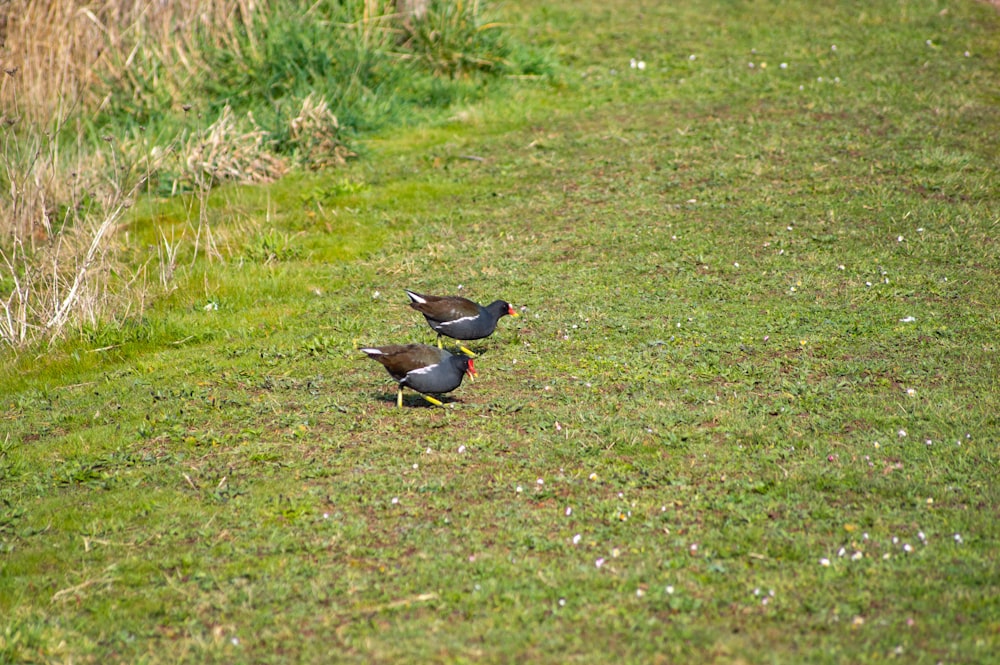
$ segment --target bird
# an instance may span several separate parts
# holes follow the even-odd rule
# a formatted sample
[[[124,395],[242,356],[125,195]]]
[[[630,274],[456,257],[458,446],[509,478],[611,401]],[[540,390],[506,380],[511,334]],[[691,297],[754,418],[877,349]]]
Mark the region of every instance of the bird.
[[[448,393],[459,387],[465,375],[469,376],[471,381],[477,373],[472,358],[460,355],[454,355],[447,351],[423,344],[407,344],[365,348],[359,349],[383,365],[389,373],[398,383],[397,407],[402,407],[403,387],[408,387],[420,393],[424,399],[436,406],[443,406],[442,402],[426,393]]]
[[[437,296],[420,294],[406,289],[412,308],[423,314],[431,328],[438,333],[437,346],[442,349],[441,339],[442,335],[461,341],[485,338],[493,333],[500,318],[506,315],[517,317],[519,313],[505,300],[496,300],[485,307],[461,296]],[[476,355],[464,346],[460,346],[461,350],[472,358]]]

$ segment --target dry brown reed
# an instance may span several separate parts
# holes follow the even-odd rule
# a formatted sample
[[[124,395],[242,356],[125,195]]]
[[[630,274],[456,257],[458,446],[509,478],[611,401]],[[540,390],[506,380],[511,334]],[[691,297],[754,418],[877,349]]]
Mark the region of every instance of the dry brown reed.
[[[39,126],[44,125],[68,105],[79,105],[86,109],[97,109],[106,99],[106,83],[117,78],[139,77],[156,81],[162,92],[179,92],[179,82],[202,71],[204,66],[193,47],[194,36],[214,40],[217,46],[238,50],[239,45],[233,37],[239,24],[248,24],[251,18],[268,0],[105,0],[98,2],[75,0],[10,0],[0,5],[0,68],[20,74],[17,86],[7,77],[0,84],[0,109],[18,109],[22,120]]]

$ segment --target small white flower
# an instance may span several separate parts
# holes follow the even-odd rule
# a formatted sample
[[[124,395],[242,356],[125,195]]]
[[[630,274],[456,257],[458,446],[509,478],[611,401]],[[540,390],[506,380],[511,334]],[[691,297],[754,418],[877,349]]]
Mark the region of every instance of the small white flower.
[[[892,538],[892,543],[894,544],[898,544],[899,540],[898,537],[894,536]]]
[[[572,509],[571,507],[567,507],[565,510],[565,515],[567,516],[571,516],[572,514]]]
[[[929,446],[933,445],[931,444],[933,443],[931,439],[926,439],[925,441],[925,445]]]
[[[922,233],[926,230],[922,227],[918,227],[917,230],[918,233]]]
[[[832,51],[837,51],[837,46],[834,44],[830,46],[831,50]]]
[[[555,430],[557,431],[561,431],[562,429],[562,427],[558,421],[556,421],[555,424]]]
[[[925,44],[930,47],[933,47],[933,44],[932,40],[929,39],[925,41]]]
[[[855,561],[859,560],[863,558],[863,553],[859,551],[855,551],[852,555],[851,559]]]
[[[907,436],[907,432],[905,430],[901,429],[897,432],[897,436],[900,438],[904,438]]]
[[[873,282],[867,281],[865,283],[867,287],[871,287]]]
[[[866,531],[862,534],[862,538],[864,541],[868,541],[869,539],[869,535]]]
[[[965,51],[964,53],[964,57],[971,57],[971,53],[969,51]]]
[[[638,597],[642,597],[645,595],[645,591],[643,589],[639,588],[636,591],[636,596]]]
[[[432,452],[432,450],[429,446],[425,451],[426,454],[431,454]]]
[[[748,62],[748,67],[752,69],[756,66],[755,65],[753,62]]]
[[[463,453],[466,451],[466,447],[463,443],[463,445],[460,445],[458,449],[458,453],[462,454]]]
[[[821,566],[827,567],[830,566],[830,560],[827,558],[821,558],[819,562]]]
[[[329,513],[324,512],[322,516],[324,520],[329,519]]]
[[[841,547],[838,552],[838,557],[842,557],[845,556],[846,553],[846,549],[843,547]]]
[[[377,290],[373,292],[372,296],[371,296],[373,300],[378,299],[380,296],[380,292]]]
[[[581,534],[575,534],[572,539],[573,546],[574,545],[578,545],[582,539],[582,538]]]
[[[922,542],[926,542],[926,536],[924,532],[920,531],[919,531],[917,535],[918,539],[922,541]]]
[[[600,569],[604,564],[606,559],[602,558],[598,558],[595,562],[595,566]]]
[[[630,59],[630,68],[635,69],[637,66],[637,62],[635,58],[631,58],[633,59]]]
[[[917,391],[913,388],[907,388],[906,393],[907,395],[911,396],[915,396]]]
[[[536,482],[538,486],[539,485],[540,486],[544,485],[544,479],[540,478],[538,478]]]
[[[697,56],[694,54],[692,54],[688,56],[688,58],[691,62],[692,61],[696,60]],[[968,56],[968,52],[966,52],[967,57]]]
[[[698,546],[695,542],[690,545],[690,550],[692,554],[697,552],[698,548]]]
[[[413,469],[416,470],[419,468],[419,464],[418,463],[414,463],[412,466]]]
[[[237,637],[233,637],[231,638],[231,642],[234,646],[238,646],[240,643],[239,639]]]
[[[596,473],[592,473],[588,476],[591,481],[595,481],[598,480],[598,476]]]
[[[518,485],[515,491],[518,493],[522,493],[523,491],[523,487],[520,485]]]
[[[960,544],[963,543],[963,539],[961,535],[959,533],[955,533],[953,537],[956,543]]]
[[[665,592],[668,594],[673,594],[675,590],[673,586],[668,584],[665,588]]]
[[[841,264],[839,265],[838,266],[838,270],[844,271],[846,269],[845,265]]]
[[[396,505],[400,502],[399,501],[398,497],[393,497],[391,501],[392,505]]]
[[[636,66],[640,71],[645,70],[646,66],[646,64],[644,61],[640,60],[641,61],[638,61]]]
[[[558,603],[560,607],[564,607],[566,605],[566,601],[565,598],[560,598],[558,601]]]
[[[897,242],[902,242],[904,241],[904,237],[901,235],[900,234],[897,238]]]
[[[740,266],[741,265],[737,262],[733,262],[735,263],[733,264],[735,268],[739,268]]]
[[[903,550],[908,553],[913,551],[912,550],[912,546],[908,543],[907,543],[903,545]]]

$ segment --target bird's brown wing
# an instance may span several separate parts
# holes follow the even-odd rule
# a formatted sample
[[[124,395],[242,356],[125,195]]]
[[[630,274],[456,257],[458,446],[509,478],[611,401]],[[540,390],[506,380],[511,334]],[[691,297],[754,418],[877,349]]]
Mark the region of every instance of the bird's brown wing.
[[[426,301],[422,303],[416,302],[410,303],[412,307],[434,321],[444,322],[459,319],[478,316],[480,312],[480,308],[478,304],[468,299],[457,296],[421,296]]]

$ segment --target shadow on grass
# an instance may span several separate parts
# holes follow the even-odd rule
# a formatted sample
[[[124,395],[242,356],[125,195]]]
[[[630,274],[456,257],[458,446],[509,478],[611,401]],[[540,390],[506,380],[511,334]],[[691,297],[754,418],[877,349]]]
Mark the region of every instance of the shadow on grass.
[[[423,407],[433,409],[442,408],[428,402],[421,394],[408,389],[403,396],[403,408]],[[374,401],[384,402],[395,408],[396,406],[397,393],[394,391],[382,391],[370,393]],[[447,395],[431,394],[430,396],[440,401],[446,406],[454,403],[463,404],[462,400]]]

